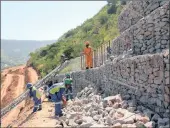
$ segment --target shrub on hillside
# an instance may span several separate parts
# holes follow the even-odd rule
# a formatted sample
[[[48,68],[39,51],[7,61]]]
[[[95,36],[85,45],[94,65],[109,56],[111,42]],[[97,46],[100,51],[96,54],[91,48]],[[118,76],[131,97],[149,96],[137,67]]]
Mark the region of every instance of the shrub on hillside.
[[[93,26],[92,23],[90,23],[86,24],[83,28],[83,31],[87,33],[88,31],[92,30]]]
[[[99,17],[99,21],[101,25],[105,24],[108,20],[108,17],[106,15],[102,15]]]
[[[63,52],[66,58],[71,59],[72,57],[73,59],[72,54],[74,51],[72,47],[71,46],[69,47]]]
[[[116,14],[117,9],[116,5],[111,5],[109,9],[107,11],[108,14]]]
[[[71,29],[71,31],[68,31],[65,36],[65,38],[67,38],[75,34],[74,33]]]
[[[40,56],[43,57],[47,55],[47,50],[43,50],[40,52]]]

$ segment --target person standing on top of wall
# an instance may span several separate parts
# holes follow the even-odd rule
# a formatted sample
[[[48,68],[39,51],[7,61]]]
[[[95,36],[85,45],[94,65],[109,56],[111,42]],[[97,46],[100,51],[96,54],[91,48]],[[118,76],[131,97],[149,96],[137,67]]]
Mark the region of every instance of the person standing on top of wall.
[[[32,113],[33,113],[39,110],[42,110],[41,100],[41,96],[42,96],[40,92],[37,90],[39,89],[37,89],[30,83],[29,83],[26,85],[29,90],[30,90],[29,95],[30,93],[30,98],[33,97],[34,104],[34,108]]]
[[[65,86],[66,90],[65,92],[66,100],[67,102],[69,100],[69,96],[72,101],[73,97],[73,93],[72,84],[73,81],[69,73],[67,73],[66,76],[63,81],[64,81]],[[69,92],[69,93],[68,94],[68,92]]]
[[[91,47],[90,46],[88,41],[86,41],[85,44],[86,46],[83,51],[83,54],[85,54],[86,68],[86,69],[93,68],[93,51]]]

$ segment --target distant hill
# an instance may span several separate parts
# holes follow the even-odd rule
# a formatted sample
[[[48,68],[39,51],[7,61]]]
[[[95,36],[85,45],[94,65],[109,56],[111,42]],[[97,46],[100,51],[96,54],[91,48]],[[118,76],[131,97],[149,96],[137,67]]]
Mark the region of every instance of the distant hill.
[[[30,54],[31,56],[29,63],[42,75],[40,76],[44,76],[55,68],[60,62],[60,55],[64,53],[69,59],[74,58],[80,56],[80,52],[81,52],[84,46],[84,41],[90,41],[90,44],[93,48],[94,49],[98,47],[102,42],[111,40],[115,38],[119,35],[118,24],[118,17],[124,5],[122,5],[116,0],[117,1],[113,3],[115,4],[109,4],[103,7],[96,15],[89,19],[88,19],[82,24],[73,29],[72,29],[65,33],[54,43],[46,47],[44,47]]]
[[[41,47],[43,47],[49,44],[51,44],[57,41],[53,40],[42,41],[26,40],[11,40],[1,39],[1,69],[8,67],[14,66],[20,64],[26,63],[26,61],[27,61],[29,57],[29,53],[32,52]]]

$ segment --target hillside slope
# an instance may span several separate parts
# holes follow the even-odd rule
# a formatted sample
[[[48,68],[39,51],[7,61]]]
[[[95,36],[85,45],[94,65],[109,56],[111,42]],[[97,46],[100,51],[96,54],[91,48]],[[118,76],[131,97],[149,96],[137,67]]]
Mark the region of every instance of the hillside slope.
[[[64,54],[69,58],[74,58],[79,56],[81,51],[82,51],[84,45],[84,41],[88,40],[89,41],[91,42],[91,46],[95,49],[96,48],[102,43],[105,41],[111,40],[119,35],[117,23],[118,17],[121,11],[122,7],[118,4],[116,5],[107,5],[102,8],[94,17],[85,21],[82,25],[75,28],[67,32],[59,38],[57,42],[46,47],[44,47],[39,50],[35,52],[30,54],[31,58],[30,57],[29,64],[32,66],[38,71],[41,76],[44,76],[57,66],[60,62],[60,57],[62,53],[66,53]]]

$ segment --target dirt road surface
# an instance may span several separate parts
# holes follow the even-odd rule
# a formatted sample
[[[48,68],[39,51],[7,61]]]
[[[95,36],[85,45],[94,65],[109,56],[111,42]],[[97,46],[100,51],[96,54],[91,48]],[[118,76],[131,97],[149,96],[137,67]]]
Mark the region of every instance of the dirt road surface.
[[[20,127],[54,127],[56,124],[57,120],[54,116],[54,104],[51,102],[45,102],[42,104],[42,108],[43,107],[41,111],[36,112],[35,114],[31,116],[27,116],[27,118],[23,121],[20,123]]]

